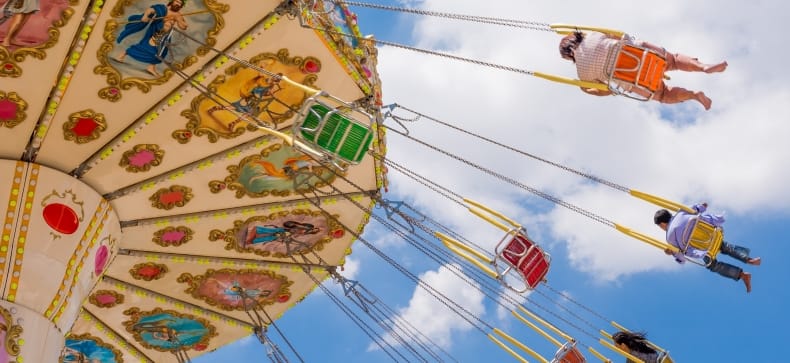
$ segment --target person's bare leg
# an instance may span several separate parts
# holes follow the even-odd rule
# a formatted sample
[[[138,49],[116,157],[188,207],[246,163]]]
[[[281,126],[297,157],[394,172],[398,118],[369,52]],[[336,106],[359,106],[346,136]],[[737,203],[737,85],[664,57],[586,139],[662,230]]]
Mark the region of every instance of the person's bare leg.
[[[696,58],[681,54],[673,54],[671,58],[673,58],[672,61],[668,61],[668,70],[673,70],[675,69],[688,72],[700,72],[711,73],[722,72],[727,69],[728,63],[724,61],[717,64],[706,64],[701,62]]]
[[[755,257],[757,258],[750,258],[747,262],[748,264],[753,265],[759,266],[761,263],[761,258],[759,257]]]
[[[156,77],[160,77],[160,75],[157,71],[154,64],[147,66],[146,69],[151,75],[152,75]]]
[[[10,25],[9,26],[8,31],[5,37],[2,42],[2,46],[7,47],[11,47],[11,42],[13,38],[16,34],[20,28],[22,24],[24,14],[18,13],[12,16]]]
[[[741,278],[742,278],[743,281],[746,288],[746,292],[749,293],[750,293],[752,289],[751,280],[751,274],[746,272],[744,272]]]
[[[673,104],[683,102],[689,100],[695,100],[701,104],[707,111],[711,108],[712,100],[706,96],[703,92],[697,92],[685,89],[686,88],[665,86],[663,90],[654,97],[656,101],[667,104]]]

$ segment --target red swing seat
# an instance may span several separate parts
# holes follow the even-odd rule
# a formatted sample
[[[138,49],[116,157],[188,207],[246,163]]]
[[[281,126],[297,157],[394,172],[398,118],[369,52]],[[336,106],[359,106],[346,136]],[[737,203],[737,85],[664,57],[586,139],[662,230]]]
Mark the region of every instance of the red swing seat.
[[[564,344],[557,352],[554,357],[551,361],[551,363],[585,363],[586,359],[581,353],[576,346],[576,341],[569,341]]]
[[[527,290],[534,289],[540,282],[544,281],[545,277],[548,272],[550,264],[550,256],[546,253],[534,242],[527,237],[525,233],[518,231],[514,234],[510,233],[507,235],[511,237],[508,241],[506,236],[497,246],[496,251],[497,259],[501,259],[505,261],[508,266],[503,268],[499,276],[503,276],[512,270],[516,270],[525,284]],[[499,272],[501,267],[495,263]]]

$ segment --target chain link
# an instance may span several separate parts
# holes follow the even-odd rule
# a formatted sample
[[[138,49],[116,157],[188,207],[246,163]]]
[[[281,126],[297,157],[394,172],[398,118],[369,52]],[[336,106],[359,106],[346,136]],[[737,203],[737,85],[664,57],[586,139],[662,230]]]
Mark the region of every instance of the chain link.
[[[631,191],[627,188],[615,183],[575,169],[566,166],[543,158],[527,152],[499,142],[489,138],[460,128],[451,124],[423,114],[398,104],[394,107],[398,107],[414,114],[422,118],[425,118],[439,124],[463,133],[491,143],[498,146],[517,153],[542,162],[588,179],[626,193]]]
[[[549,23],[491,17],[487,17],[452,13],[439,12],[427,10],[423,10],[385,5],[367,3],[351,1],[342,1],[345,5],[364,7],[390,11],[402,12],[421,15],[439,17],[467,21],[489,24],[544,31],[551,32],[555,32],[551,28]],[[337,4],[336,0],[327,0],[329,2]]]
[[[479,170],[489,175],[530,192],[553,203],[560,205],[596,221],[613,228],[616,226],[612,221],[574,205],[549,194],[533,188],[511,178],[486,168],[480,165],[467,160],[459,156],[452,154],[437,147],[415,138],[392,128],[387,128],[388,130],[407,138],[431,149]]]

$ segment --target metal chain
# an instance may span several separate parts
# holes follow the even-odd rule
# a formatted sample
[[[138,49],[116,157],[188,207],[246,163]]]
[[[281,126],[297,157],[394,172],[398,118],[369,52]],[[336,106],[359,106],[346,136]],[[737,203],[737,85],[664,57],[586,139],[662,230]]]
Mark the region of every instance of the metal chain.
[[[449,268],[455,275],[465,281],[469,284],[504,308],[508,308],[503,302],[488,293],[498,294],[497,290],[485,282],[472,278],[481,285],[472,284],[468,277],[459,270],[461,269]],[[537,307],[546,313],[562,321],[569,326],[590,337],[595,341],[597,337],[596,335],[543,306],[532,299],[525,297],[525,300]],[[361,241],[400,271],[422,286],[431,286],[414,279],[409,271],[404,269],[396,262],[368,243],[357,234],[353,232],[346,226],[341,224],[344,228],[350,232]],[[431,256],[410,238],[375,215],[369,210],[346,196],[346,198],[357,206],[368,213],[375,219],[392,230],[401,237],[427,255]],[[501,294],[505,300],[514,306],[522,305],[507,294]],[[588,321],[572,313],[571,315],[577,318],[597,332],[597,328]],[[352,181],[348,180],[344,175],[335,174],[357,188],[361,188]],[[424,231],[431,233],[430,229],[416,221],[414,222]],[[477,320],[490,329],[494,328],[478,317],[474,316]],[[455,310],[431,292],[431,294],[451,310]],[[465,313],[470,314],[468,310],[451,301],[457,307],[463,310]],[[445,264],[449,261],[439,261],[433,256],[434,261]],[[471,324],[483,332],[486,333],[482,329],[473,324]],[[447,299],[447,297],[437,291],[438,294]],[[420,236],[415,236],[425,241],[428,241]],[[462,316],[466,321],[472,323],[469,320]],[[580,342],[579,345],[588,346]],[[320,206],[316,205],[320,209],[324,211]],[[452,255],[452,257],[458,258],[458,256]],[[476,269],[472,271],[480,271]]]
[[[404,49],[420,53],[432,55],[451,59],[488,67],[526,75],[534,75],[534,71],[531,71],[518,68],[464,57],[410,46],[404,44],[371,38],[365,38],[334,30],[312,26],[307,24],[302,24],[302,27],[328,33],[356,39],[362,42],[372,42],[376,44],[381,44]]]
[[[543,158],[538,156],[502,143],[481,135],[465,130],[453,125],[426,115],[413,110],[398,104],[394,104],[395,108],[396,106],[414,114],[455,130],[488,142],[498,146],[517,153],[542,162],[561,169],[567,171],[612,188],[621,191],[628,193],[630,189],[620,185],[566,166]]]
[[[480,165],[467,160],[459,156],[452,154],[437,147],[420,140],[394,129],[387,127],[388,130],[407,138],[431,149],[484,172],[485,173],[504,181],[512,185],[519,187],[556,204],[560,205],[610,227],[614,228],[615,224],[611,221],[605,218],[574,205],[549,194],[526,185],[511,178],[486,168]]]
[[[547,283],[544,283],[544,286],[548,289],[553,292],[577,306],[608,323],[609,322],[614,321],[607,318],[599,313],[579,302],[574,299],[569,295],[561,291],[557,290],[551,286]]]
[[[541,31],[554,32],[551,28],[549,23],[491,17],[487,17],[452,13],[438,12],[434,11],[375,4],[351,1],[341,1],[347,5],[371,8],[389,11],[401,12],[421,15],[438,17],[482,23],[507,26]],[[327,2],[336,4],[341,3],[334,0],[327,0]]]

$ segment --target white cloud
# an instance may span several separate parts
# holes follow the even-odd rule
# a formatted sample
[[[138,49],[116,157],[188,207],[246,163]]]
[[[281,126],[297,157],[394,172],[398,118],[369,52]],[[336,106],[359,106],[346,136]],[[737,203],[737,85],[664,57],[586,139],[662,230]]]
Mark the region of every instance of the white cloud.
[[[451,344],[451,337],[454,332],[463,332],[473,329],[473,326],[432,295],[421,287],[417,287],[414,292],[408,306],[400,310],[398,317],[407,321],[436,344],[444,348],[449,348]],[[482,317],[486,311],[483,305],[483,294],[477,290],[455,276],[446,266],[442,266],[435,271],[428,271],[419,276],[421,281],[432,287],[450,300],[461,306],[475,317]],[[396,344],[393,336],[385,337],[391,344]],[[471,321],[478,325],[481,324],[474,319],[464,314]],[[369,349],[373,349],[375,345],[371,345]],[[451,304],[454,309],[459,309]]]
[[[385,102],[395,102],[542,157],[581,169],[625,186],[686,203],[707,200],[714,210],[727,210],[731,219],[746,214],[788,213],[790,209],[789,171],[790,153],[783,149],[790,136],[790,124],[784,108],[790,96],[790,86],[778,75],[790,50],[770,45],[790,5],[778,1],[745,7],[733,1],[693,3],[671,0],[649,12],[641,11],[642,4],[622,0],[606,6],[619,11],[601,11],[595,3],[576,1],[569,3],[503,1],[495,7],[472,0],[442,1],[430,0],[415,4],[423,8],[476,15],[520,18],[535,14],[538,21],[592,24],[625,30],[675,51],[682,51],[712,63],[727,58],[731,67],[723,74],[673,72],[668,84],[705,91],[714,101],[712,111],[705,112],[697,103],[666,106],[612,97],[601,98],[589,96],[576,89],[526,76],[388,47],[379,48],[379,71],[383,80]],[[567,256],[575,267],[601,280],[612,280],[627,274],[676,268],[661,252],[560,206],[549,210],[533,198],[523,199],[530,194],[389,132],[387,156],[460,195],[482,201],[529,226],[532,237],[553,237],[566,246]],[[408,126],[413,136],[593,212],[660,239],[663,235],[650,222],[656,207],[546,165],[486,144],[424,120]],[[558,57],[556,34],[501,27],[483,26],[444,19],[420,18],[412,34],[418,47],[430,47],[476,59],[572,77],[576,74],[572,64]],[[500,237],[460,207],[391,170],[391,192],[413,198],[414,204],[488,248]],[[709,7],[738,9],[738,16],[710,16]],[[555,14],[545,20],[536,14]],[[630,11],[641,16],[621,17]],[[764,26],[752,25],[757,17]]]

